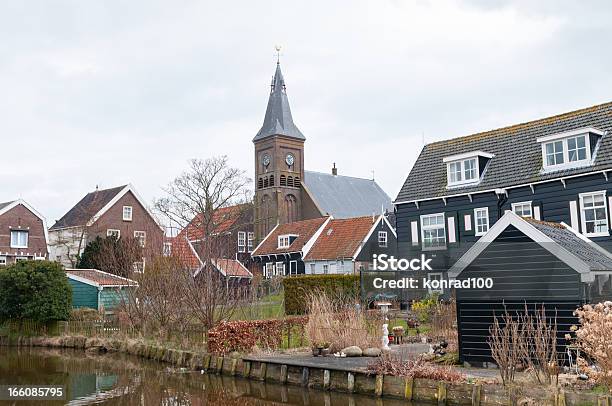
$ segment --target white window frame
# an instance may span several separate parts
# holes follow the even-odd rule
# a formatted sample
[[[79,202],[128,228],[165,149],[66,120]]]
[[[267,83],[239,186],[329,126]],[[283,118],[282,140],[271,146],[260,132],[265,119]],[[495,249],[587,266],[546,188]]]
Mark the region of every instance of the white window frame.
[[[534,215],[533,210],[532,201],[524,201],[520,202],[516,202],[511,204],[512,212],[522,217],[531,218],[533,218]],[[519,206],[521,207],[525,206],[528,205],[529,207],[530,214],[529,216],[525,216],[521,214],[516,213],[516,211]]]
[[[133,215],[133,207],[131,206],[123,206],[122,211],[122,215],[123,221],[132,221]],[[126,211],[127,209],[129,214],[126,215]]]
[[[254,245],[254,232],[248,232],[247,235],[247,252],[252,252]]]
[[[28,248],[29,238],[29,231],[27,230],[11,230],[10,233],[10,247],[13,248]],[[25,234],[25,244],[22,244],[19,237],[15,239],[13,238],[14,232],[16,236]]]
[[[274,276],[274,263],[270,262],[269,262],[265,264],[265,277],[268,279]]]
[[[316,274],[316,264],[314,263],[310,263],[310,270],[312,275]]]
[[[444,213],[432,213],[434,214],[422,215],[420,216],[421,234],[421,246],[423,251],[432,250],[439,250],[446,249],[447,242],[446,227],[446,219]],[[426,246],[425,235],[425,231],[432,229],[437,229],[441,228],[442,227],[444,231],[443,235],[444,241],[444,245],[436,246]],[[432,217],[438,217],[441,216],[443,220],[441,225],[434,226],[428,225],[430,226],[424,226],[424,219]]]
[[[388,247],[388,236],[387,231],[379,231],[378,234],[378,245],[380,248],[384,248]]]
[[[137,261],[133,263],[133,271],[136,273],[144,274],[146,265],[145,258],[142,258],[142,261]],[[137,266],[137,264],[142,264],[142,270],[139,270]]]
[[[296,260],[291,260],[289,263],[289,276],[293,275],[297,275],[298,273],[298,261]],[[295,273],[293,273],[291,272],[292,264],[295,264]]]
[[[583,133],[575,134],[562,138],[556,138],[541,140],[542,157],[543,167],[543,171],[552,170],[560,170],[586,166],[592,164],[592,154],[590,142],[590,132],[585,132]],[[580,160],[570,161],[569,150],[569,140],[580,138],[584,136],[586,152],[586,158]],[[563,161],[562,163],[548,164],[546,148],[549,145],[557,143],[561,141]]]
[[[246,232],[242,231],[238,231],[237,236],[237,238],[238,252],[242,253],[246,252]]]
[[[590,237],[609,236],[609,229],[610,225],[608,211],[608,207],[607,194],[605,190],[604,191],[600,191],[584,193],[579,194],[580,214],[580,219],[582,234]],[[585,208],[584,205],[584,198],[588,196],[594,196],[597,195],[603,195],[603,207],[605,211],[605,216],[606,222],[605,231],[589,233],[586,230],[586,217],[584,213],[586,209],[594,209],[593,207]]]
[[[275,263],[275,275],[278,276],[284,276],[285,274],[285,263],[280,261]]]
[[[290,235],[279,235],[278,238],[278,249],[287,248],[289,248],[291,244],[291,242]]]
[[[328,274],[329,272],[329,265],[327,264],[323,264],[322,267],[323,270],[323,274]]]
[[[448,162],[447,163],[447,178],[448,186],[454,186],[470,184],[478,183],[480,179],[479,169],[478,162],[478,156],[468,157],[470,158]],[[451,166],[455,165],[459,165],[459,173],[462,179],[453,181],[451,174],[456,171],[451,171]],[[466,179],[466,173],[469,171],[466,169],[466,162],[471,162],[469,161],[474,161],[474,166],[469,172],[474,174],[474,178]]]
[[[170,242],[164,242],[163,245],[163,256],[165,256],[167,257],[172,255],[172,243]]]
[[[6,266],[7,264],[7,256],[0,256],[0,266]]]
[[[474,211],[474,226],[475,236],[481,236],[487,233],[489,229],[489,216],[488,207],[485,207],[481,208],[475,208]],[[486,230],[483,230],[479,231],[478,217],[479,213],[483,213],[484,211],[484,217],[486,221]]]
[[[30,258],[26,256],[18,256],[15,258],[15,262],[26,261],[30,260]]]
[[[439,272],[435,272],[431,273],[428,273],[427,276],[429,280],[433,279],[430,277],[435,276],[439,276],[439,278],[440,282],[443,278],[443,273]],[[442,294],[445,292],[444,291],[443,287],[440,287],[440,289],[435,289],[428,287],[428,292],[429,294],[438,293]]]
[[[108,238],[114,234],[118,235],[117,236],[117,239],[119,239],[121,235],[121,231],[118,229],[107,229],[107,233],[106,234]]]
[[[142,248],[144,248],[146,245],[146,232],[144,231],[134,231],[134,238],[138,240]],[[141,237],[142,235],[142,239]]]

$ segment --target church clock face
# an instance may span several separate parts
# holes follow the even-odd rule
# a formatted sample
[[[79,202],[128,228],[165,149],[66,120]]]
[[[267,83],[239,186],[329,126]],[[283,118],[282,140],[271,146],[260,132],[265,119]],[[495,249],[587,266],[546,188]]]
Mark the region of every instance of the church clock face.
[[[294,163],[295,157],[290,153],[286,155],[286,160],[285,158],[286,163],[288,166],[292,166]]]
[[[265,167],[267,168],[271,162],[270,157],[268,154],[264,154],[261,161],[264,166]]]

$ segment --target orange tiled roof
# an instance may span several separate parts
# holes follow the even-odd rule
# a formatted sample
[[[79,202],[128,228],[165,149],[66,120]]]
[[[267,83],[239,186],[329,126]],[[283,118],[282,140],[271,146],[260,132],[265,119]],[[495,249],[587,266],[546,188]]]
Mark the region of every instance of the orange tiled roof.
[[[234,277],[252,278],[252,274],[240,261],[233,259],[217,259],[213,261],[215,266],[223,273],[227,276]]]
[[[105,272],[94,269],[66,269],[66,273],[80,278],[86,279],[90,281],[98,284],[102,286],[136,286],[137,282],[132,280],[115,275]]]
[[[334,219],[329,222],[306,257],[305,260],[325,260],[345,258],[351,258],[367,235],[374,223],[371,216],[360,217],[344,219]]]
[[[216,210],[213,216],[212,228],[211,233],[216,234],[221,234],[232,230],[236,223],[241,217],[245,210],[249,209],[248,205],[244,204],[237,205],[220,208]],[[198,226],[202,220],[202,214],[198,214],[191,221],[179,234],[185,234],[190,241],[201,239],[203,236],[203,232]]]
[[[252,256],[276,254],[301,251],[304,246],[312,237],[328,218],[327,216],[319,218],[283,224],[276,227],[253,252]],[[280,249],[278,247],[278,235],[297,235],[297,237],[289,247]]]

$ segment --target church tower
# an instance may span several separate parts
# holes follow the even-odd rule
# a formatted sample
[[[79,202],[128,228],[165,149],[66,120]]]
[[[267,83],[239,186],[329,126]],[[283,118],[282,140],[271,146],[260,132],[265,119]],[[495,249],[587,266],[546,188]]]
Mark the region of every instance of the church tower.
[[[301,182],[304,177],[304,143],[306,139],[293,122],[284,81],[279,62],[277,62],[276,70],[272,81],[270,94],[263,124],[261,128],[253,140],[255,152],[255,235],[258,242],[278,223],[286,223],[300,220],[302,216],[302,187]]]

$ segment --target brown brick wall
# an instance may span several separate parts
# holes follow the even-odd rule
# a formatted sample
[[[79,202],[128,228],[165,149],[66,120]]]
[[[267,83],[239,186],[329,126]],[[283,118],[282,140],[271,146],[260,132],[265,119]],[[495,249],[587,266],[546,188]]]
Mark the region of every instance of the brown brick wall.
[[[93,240],[96,236],[107,237],[107,229],[115,229],[120,230],[120,236],[134,238],[134,231],[146,231],[145,257],[149,265],[154,257],[162,255],[163,239],[163,231],[131,192],[128,192],[93,224],[88,230],[89,240]],[[123,206],[132,206],[132,221],[123,221]]]
[[[7,254],[17,256],[25,255],[34,256],[43,256],[48,259],[47,244],[43,221],[24,206],[20,204],[0,216],[0,255]],[[11,229],[29,230],[28,243],[28,248],[10,248],[10,233]],[[13,262],[14,258],[7,258],[8,263]]]

